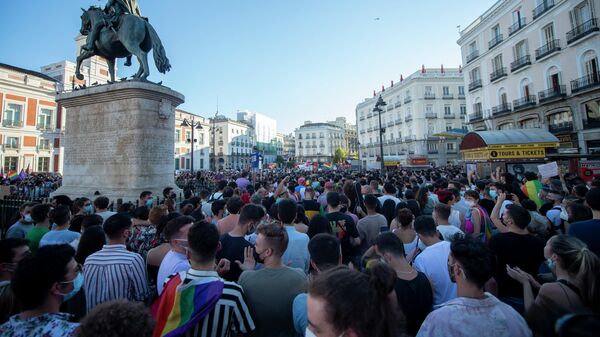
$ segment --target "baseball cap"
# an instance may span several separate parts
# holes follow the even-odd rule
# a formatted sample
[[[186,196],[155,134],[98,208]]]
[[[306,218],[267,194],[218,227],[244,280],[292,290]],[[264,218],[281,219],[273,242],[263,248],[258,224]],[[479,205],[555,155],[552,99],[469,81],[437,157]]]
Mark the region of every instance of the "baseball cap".
[[[324,187],[328,189],[330,189],[334,187],[334,184],[331,182],[329,181],[325,183]]]

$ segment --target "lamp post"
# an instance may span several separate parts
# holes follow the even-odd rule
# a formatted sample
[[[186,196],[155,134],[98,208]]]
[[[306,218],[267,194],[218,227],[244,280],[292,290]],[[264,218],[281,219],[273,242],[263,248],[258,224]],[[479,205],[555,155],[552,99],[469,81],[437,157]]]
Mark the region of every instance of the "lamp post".
[[[201,125],[200,121],[195,121],[194,117],[192,117],[189,121],[186,117],[181,124],[182,127],[191,127],[191,139],[188,139],[191,145],[191,165],[190,169],[192,174],[194,171],[194,143],[198,141],[194,137],[194,130],[197,129],[202,129],[202,125]]]
[[[373,112],[375,112],[378,114],[379,128],[379,140],[380,146],[381,168],[381,173],[383,174],[385,170],[383,144],[382,139],[383,141],[383,133],[385,132],[385,128],[382,128],[381,116],[381,112],[383,111],[382,107],[384,107],[387,105],[380,95],[373,109]]]
[[[213,154],[212,163],[214,163],[214,167],[212,169],[217,172],[217,165],[216,138],[216,133],[218,130],[221,134],[222,133],[222,129],[216,127],[216,120],[218,116],[219,113],[218,108],[213,119],[212,120],[212,126],[210,129],[211,134],[212,132]]]

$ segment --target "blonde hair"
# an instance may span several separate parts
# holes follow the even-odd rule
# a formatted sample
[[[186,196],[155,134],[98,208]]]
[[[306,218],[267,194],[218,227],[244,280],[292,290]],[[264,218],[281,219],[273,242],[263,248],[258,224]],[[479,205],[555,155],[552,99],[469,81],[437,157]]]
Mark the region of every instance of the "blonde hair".
[[[156,226],[159,222],[161,217],[164,216],[168,215],[168,209],[166,205],[157,205],[152,208],[149,213],[148,219],[149,223],[150,223]]]

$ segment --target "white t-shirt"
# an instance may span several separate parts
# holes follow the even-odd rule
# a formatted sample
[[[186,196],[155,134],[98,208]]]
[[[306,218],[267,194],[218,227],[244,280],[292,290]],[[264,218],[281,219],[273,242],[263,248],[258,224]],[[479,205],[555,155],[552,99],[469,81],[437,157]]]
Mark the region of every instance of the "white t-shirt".
[[[437,231],[441,233],[445,241],[451,241],[451,240],[455,234],[460,233],[460,234],[464,234],[460,229],[452,225],[438,225],[437,227]]]
[[[450,216],[448,220],[449,224],[459,229],[461,228],[460,212],[457,210],[451,210],[451,212]]]
[[[419,271],[424,273],[433,285],[433,304],[438,305],[457,297],[457,285],[451,281],[448,272],[448,256],[450,252],[450,242],[446,241],[441,241],[428,247],[423,252],[416,257],[413,267]]]
[[[380,197],[378,197],[378,199],[382,207],[384,203],[384,202],[389,199],[393,200],[397,206],[401,201],[397,198],[391,195],[384,195]]]
[[[101,216],[103,218],[103,222],[104,222],[110,217],[113,215],[117,214],[116,212],[108,211],[104,211],[102,212],[98,212],[94,214]]]
[[[157,290],[159,295],[161,294],[163,289],[165,280],[171,275],[178,272],[187,270],[190,268],[190,264],[185,255],[174,251],[170,250],[165,256],[163,260],[160,265],[157,277]]]

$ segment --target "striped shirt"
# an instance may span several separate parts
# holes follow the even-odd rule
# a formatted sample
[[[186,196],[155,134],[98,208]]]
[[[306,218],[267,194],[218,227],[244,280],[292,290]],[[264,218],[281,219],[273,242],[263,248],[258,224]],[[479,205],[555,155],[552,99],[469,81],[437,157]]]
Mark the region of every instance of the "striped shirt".
[[[89,256],[85,261],[83,272],[84,272],[84,289],[86,300],[86,305],[87,313],[97,305],[107,301],[118,299],[124,299],[132,301],[143,301],[147,299],[149,293],[147,283],[146,269],[142,257],[138,254],[127,251],[125,245],[104,245],[103,249]]]
[[[221,337],[233,336],[235,332],[243,334],[254,330],[255,326],[248,308],[243,290],[239,285],[233,282],[222,280],[224,284],[223,292],[214,309],[193,328],[188,331],[185,336],[190,337]],[[189,269],[186,273],[184,284],[192,280],[206,278],[220,278],[217,272],[213,271],[202,271],[193,269]],[[165,285],[178,273],[172,275],[165,281]]]

